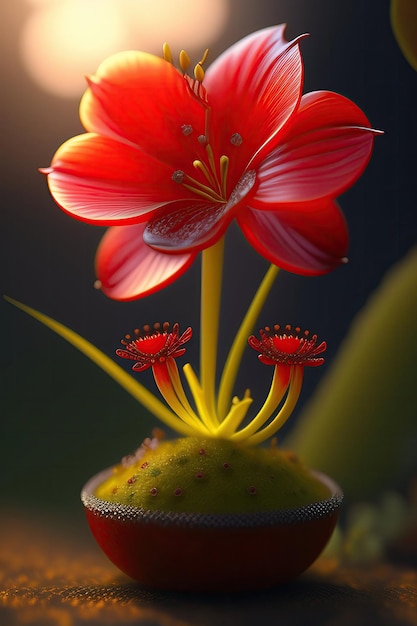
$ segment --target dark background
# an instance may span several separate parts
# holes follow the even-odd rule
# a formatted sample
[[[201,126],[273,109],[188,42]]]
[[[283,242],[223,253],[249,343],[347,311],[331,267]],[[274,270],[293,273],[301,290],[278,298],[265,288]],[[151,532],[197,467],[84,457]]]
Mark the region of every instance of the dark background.
[[[307,31],[312,35],[301,44],[305,63],[305,90],[330,89],[349,97],[363,109],[375,128],[385,130],[385,136],[377,138],[371,163],[358,183],[340,199],[351,233],[349,264],[324,277],[307,278],[281,273],[258,325],[278,322],[298,324],[317,332],[329,345],[326,367],[331,367],[332,360],[352,320],[386,273],[416,242],[417,224],[415,205],[416,74],[403,57],[389,27],[389,0],[231,0],[231,17],[223,35],[211,49],[211,59],[246,33],[274,24],[288,22],[288,39]],[[93,289],[95,251],[104,229],[83,224],[65,215],[55,205],[37,168],[47,165],[61,142],[82,131],[78,118],[78,99],[57,98],[40,89],[28,76],[18,55],[18,37],[29,9],[23,0],[2,0],[0,7],[1,86],[0,105],[1,134],[0,293],[9,295],[53,317],[84,336],[111,356],[121,336],[133,327],[158,320],[179,321],[182,326],[198,325],[199,267],[198,262],[178,282],[152,297],[131,303],[114,303]],[[84,480],[137,446],[156,422],[130,397],[84,357],[52,333],[2,300],[0,304],[1,477],[4,502],[79,510],[78,495]],[[227,238],[224,305],[220,355],[224,355],[239,322],[239,310],[243,311],[267,267],[232,227]],[[252,360],[247,359],[237,393],[250,384],[255,392],[264,386],[251,371]],[[307,377],[300,408],[312,392],[318,373]],[[188,350],[191,361],[196,362],[197,342]]]

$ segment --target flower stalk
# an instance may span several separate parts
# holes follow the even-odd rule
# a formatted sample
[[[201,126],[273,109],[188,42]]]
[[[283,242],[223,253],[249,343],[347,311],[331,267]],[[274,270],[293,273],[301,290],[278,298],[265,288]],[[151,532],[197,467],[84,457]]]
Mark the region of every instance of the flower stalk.
[[[216,244],[204,250],[202,254],[201,285],[200,358],[200,365],[201,387],[203,391],[205,402],[210,420],[214,428],[219,424],[216,413],[215,390],[216,385],[217,355],[219,328],[224,248],[224,238],[220,238]]]
[[[228,355],[223,371],[220,383],[217,409],[220,419],[225,415],[230,405],[230,400],[243,354],[247,344],[247,337],[252,330],[268,296],[279,271],[277,266],[271,265],[268,270],[252,301],[244,318],[240,326]]]

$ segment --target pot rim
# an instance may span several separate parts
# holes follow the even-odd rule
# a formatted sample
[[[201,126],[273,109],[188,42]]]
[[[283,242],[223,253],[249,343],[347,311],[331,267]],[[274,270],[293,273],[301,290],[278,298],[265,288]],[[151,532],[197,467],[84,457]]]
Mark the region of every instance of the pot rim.
[[[155,524],[161,526],[175,526],[183,528],[254,528],[304,523],[331,515],[339,508],[343,500],[343,491],[337,483],[325,474],[314,470],[310,470],[311,474],[326,486],[331,494],[329,498],[297,508],[243,513],[227,513],[223,514],[176,512],[150,510],[130,505],[105,501],[93,495],[96,488],[110,476],[113,471],[113,466],[98,473],[88,480],[81,492],[81,499],[85,508],[97,515],[123,522],[142,524]]]

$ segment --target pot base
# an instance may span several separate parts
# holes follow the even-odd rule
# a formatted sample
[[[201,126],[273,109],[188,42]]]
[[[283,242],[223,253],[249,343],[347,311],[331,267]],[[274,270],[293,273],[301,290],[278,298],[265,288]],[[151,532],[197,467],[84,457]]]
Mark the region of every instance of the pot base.
[[[229,515],[185,514],[171,514],[110,503],[100,500],[93,495],[96,487],[108,476],[108,469],[90,480],[83,490],[82,497],[89,525],[98,544],[113,563],[126,574],[148,588],[163,590],[202,592],[228,592],[270,588],[295,578],[308,568],[319,555],[327,543],[335,527],[343,495],[339,487],[330,479],[322,474],[313,474],[329,488],[329,499],[289,511],[275,511],[256,514]]]

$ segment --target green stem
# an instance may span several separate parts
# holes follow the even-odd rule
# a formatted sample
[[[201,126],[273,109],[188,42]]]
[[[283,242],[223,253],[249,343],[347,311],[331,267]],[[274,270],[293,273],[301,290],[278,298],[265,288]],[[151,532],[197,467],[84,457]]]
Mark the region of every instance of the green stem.
[[[233,343],[228,355],[223,371],[219,389],[217,413],[221,421],[229,410],[231,404],[232,392],[244,350],[247,344],[247,339],[250,334],[268,296],[279,270],[277,266],[271,265],[265,275],[255,295],[236,335]]]
[[[224,243],[224,237],[214,245],[204,250],[202,254],[201,285],[201,303],[200,372],[201,385],[204,395],[206,406],[215,421],[217,421],[215,399],[216,373],[220,308],[221,295]]]

